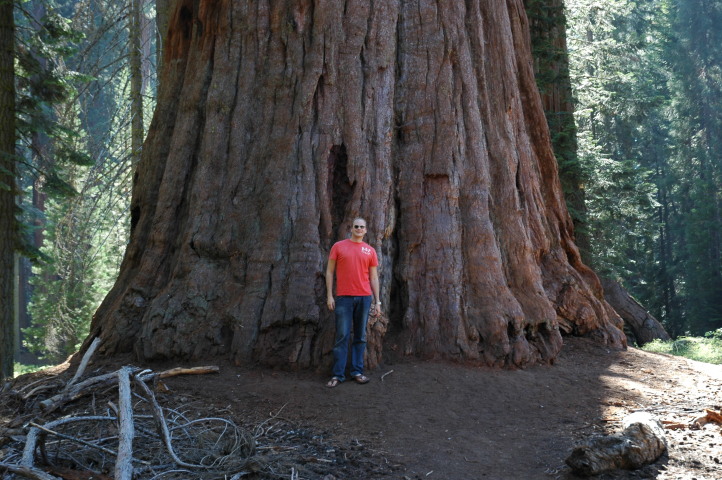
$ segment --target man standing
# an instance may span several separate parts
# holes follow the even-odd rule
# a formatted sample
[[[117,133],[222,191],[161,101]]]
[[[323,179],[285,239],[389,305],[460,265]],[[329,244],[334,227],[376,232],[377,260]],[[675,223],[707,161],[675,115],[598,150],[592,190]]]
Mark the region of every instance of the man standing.
[[[378,261],[375,250],[362,240],[366,233],[366,221],[362,218],[354,218],[351,238],[335,243],[330,252],[326,273],[327,305],[330,310],[335,312],[336,324],[336,334],[333,352],[334,356],[333,376],[326,386],[333,387],[346,380],[345,374],[350,336],[353,335],[350,376],[357,382],[363,384],[368,383],[369,379],[364,373],[364,356],[366,345],[366,327],[370,309],[374,315],[380,314],[379,282],[377,269]],[[334,272],[336,276],[336,300],[333,295],[333,286]]]

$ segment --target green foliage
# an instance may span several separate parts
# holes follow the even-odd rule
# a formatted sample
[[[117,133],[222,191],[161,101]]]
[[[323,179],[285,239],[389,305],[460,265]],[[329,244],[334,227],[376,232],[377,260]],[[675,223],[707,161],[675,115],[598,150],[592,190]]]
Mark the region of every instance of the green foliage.
[[[114,282],[128,237],[132,165],[130,153],[130,130],[127,2],[111,2],[104,0],[57,0],[50,2],[35,0],[24,10],[22,35],[23,55],[18,62],[22,75],[22,107],[19,112],[23,133],[22,209],[27,250],[37,258],[30,283],[32,294],[28,309],[32,319],[31,326],[23,329],[25,346],[48,361],[59,361],[75,350],[87,334],[92,315]],[[154,79],[154,66],[148,61],[154,49],[144,48],[146,85]],[[154,107],[152,96],[146,91],[145,106],[150,112]],[[46,12],[42,20],[32,17],[39,11]],[[149,30],[148,41],[154,42],[155,36]]]
[[[713,339],[722,340],[722,328],[719,329],[711,331],[705,333],[705,337]]]
[[[628,279],[637,268],[629,263],[629,257],[639,258],[649,238],[657,229],[654,171],[651,162],[658,154],[653,147],[652,132],[664,126],[662,93],[658,82],[661,72],[649,71],[648,67],[655,65],[655,37],[648,22],[650,2],[636,2],[625,0],[606,2],[603,8],[598,2],[578,0],[567,2],[569,23],[568,36],[571,76],[577,104],[576,121],[578,128],[578,154],[585,181],[584,189],[593,266],[601,274]]]
[[[669,10],[670,20],[674,33],[668,40],[669,49],[665,59],[672,72],[670,83],[673,93],[671,105],[671,141],[675,146],[669,160],[670,177],[674,180],[669,187],[674,209],[670,217],[670,228],[676,241],[674,252],[683,268],[679,269],[678,289],[686,310],[686,321],[680,326],[696,335],[722,326],[722,197],[719,190],[722,183],[722,49],[720,25],[722,21],[722,1],[677,0]]]
[[[42,370],[48,367],[48,365],[27,365],[16,362],[14,364],[14,377],[18,377],[25,374],[34,373],[38,371]]]
[[[642,349],[646,351],[669,354],[707,363],[716,364],[722,364],[722,337],[719,330],[714,335],[703,337],[680,337],[675,340],[664,341],[658,340],[645,344]]]
[[[120,176],[118,185],[92,184],[99,179],[94,175],[83,172],[86,179],[85,189],[75,199],[59,202],[49,201],[46,228],[47,242],[40,251],[50,260],[34,267],[34,276],[32,280],[34,291],[33,300],[28,307],[33,319],[33,326],[25,329],[25,344],[31,351],[54,361],[60,361],[78,348],[88,333],[89,324],[93,313],[111,287],[120,264],[127,233],[126,204],[119,196],[128,191],[128,178]]]
[[[722,37],[719,26],[722,21],[722,3],[718,0],[613,0],[602,4],[589,0],[567,0],[570,70],[577,104],[576,113],[580,161],[588,182],[584,187],[593,266],[599,273],[622,279],[625,285],[665,326],[673,336],[686,332],[697,335],[722,326],[722,167]]]
[[[17,19],[16,80],[17,85],[16,120],[19,142],[20,184],[27,184],[32,178],[43,183],[47,194],[59,197],[73,196],[78,193],[68,180],[66,166],[80,160],[87,162],[87,155],[77,149],[76,140],[79,134],[76,129],[58,121],[57,109],[60,105],[71,101],[77,92],[73,80],[80,77],[67,67],[64,57],[75,50],[74,42],[83,36],[71,29],[68,21],[50,9],[42,19],[35,18],[31,12],[24,8],[28,4],[22,4],[16,9],[20,14]],[[42,259],[37,245],[33,245],[31,238],[39,217],[22,215],[19,229],[22,233],[19,251],[34,260]],[[21,212],[31,213],[29,209],[21,205]],[[51,144],[55,147],[51,149],[44,147]]]

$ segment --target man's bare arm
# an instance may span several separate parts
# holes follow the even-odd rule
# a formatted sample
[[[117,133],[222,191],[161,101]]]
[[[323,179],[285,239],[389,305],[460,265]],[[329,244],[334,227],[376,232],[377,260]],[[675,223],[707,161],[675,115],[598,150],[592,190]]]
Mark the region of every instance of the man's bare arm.
[[[332,259],[329,259],[326,271],[325,280],[326,278],[327,302],[328,309],[332,311],[335,309],[335,301],[333,295],[333,283],[336,264],[336,261]]]
[[[380,302],[380,294],[379,283],[378,270],[377,266],[372,266],[369,270],[370,281],[374,299],[372,306],[376,309],[376,313],[379,314],[381,313],[380,305],[377,304]]]

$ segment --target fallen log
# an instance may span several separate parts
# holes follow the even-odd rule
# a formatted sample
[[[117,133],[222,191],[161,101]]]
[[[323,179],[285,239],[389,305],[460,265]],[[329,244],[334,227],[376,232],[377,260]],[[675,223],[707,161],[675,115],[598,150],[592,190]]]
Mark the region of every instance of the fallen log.
[[[664,431],[659,421],[646,412],[637,412],[625,418],[623,422],[624,430],[619,434],[593,437],[586,444],[576,447],[565,461],[576,474],[586,476],[596,475],[609,471],[619,469],[633,470],[654,462],[666,451],[667,447]]]
[[[619,282],[606,278],[601,278],[602,284],[604,290],[605,300],[611,305],[624,321],[634,334],[636,342],[640,346],[657,339],[669,341],[670,337],[661,323],[653,316],[629,294]]]

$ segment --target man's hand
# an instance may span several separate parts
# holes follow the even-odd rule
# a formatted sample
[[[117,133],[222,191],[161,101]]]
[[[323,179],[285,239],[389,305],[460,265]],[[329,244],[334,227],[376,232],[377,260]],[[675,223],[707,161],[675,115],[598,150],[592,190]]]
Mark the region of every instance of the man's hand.
[[[329,297],[327,300],[327,306],[330,311],[334,311],[335,309],[335,301],[333,297]]]
[[[382,316],[381,308],[380,305],[376,305],[375,303],[371,305],[370,312],[369,311],[370,316],[375,318],[381,316]]]

